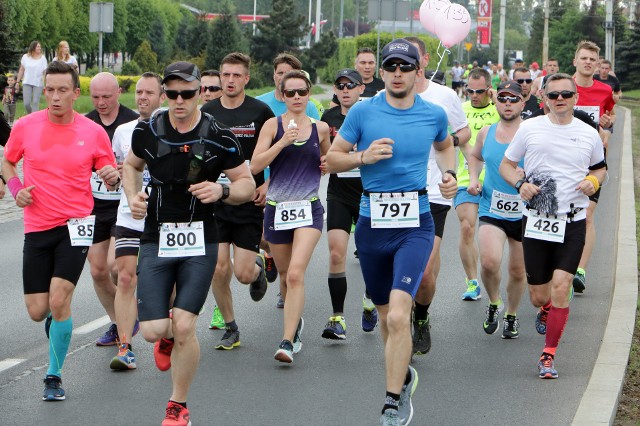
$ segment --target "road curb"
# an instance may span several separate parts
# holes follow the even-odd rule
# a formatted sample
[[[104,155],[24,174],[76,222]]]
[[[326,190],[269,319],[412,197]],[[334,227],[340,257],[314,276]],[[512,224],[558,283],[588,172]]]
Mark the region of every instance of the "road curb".
[[[616,266],[614,276],[614,290],[607,324],[598,356],[585,392],[582,397],[572,424],[574,426],[612,424],[615,419],[618,404],[622,391],[633,335],[638,296],[636,223],[632,150],[631,118],[630,109],[618,107],[625,115],[623,134],[623,144],[621,156],[620,191],[620,201],[618,207],[618,225],[616,255]]]

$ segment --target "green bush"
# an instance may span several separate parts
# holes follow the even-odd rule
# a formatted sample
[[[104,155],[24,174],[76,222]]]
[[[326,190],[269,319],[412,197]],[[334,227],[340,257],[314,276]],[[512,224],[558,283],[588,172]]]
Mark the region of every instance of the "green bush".
[[[142,74],[142,71],[140,66],[136,62],[132,60],[133,61],[128,61],[123,63],[122,66],[121,74],[124,75],[138,75]]]
[[[80,77],[79,75],[81,94],[84,95],[89,95],[90,93],[89,89],[91,78],[90,76],[85,75],[81,75]]]
[[[140,77],[138,76],[127,76],[117,75],[116,78],[121,89],[123,93],[128,92],[130,88],[136,84]],[[83,75],[79,77],[80,79],[80,87],[82,95],[90,95],[90,81],[93,78],[85,75]]]

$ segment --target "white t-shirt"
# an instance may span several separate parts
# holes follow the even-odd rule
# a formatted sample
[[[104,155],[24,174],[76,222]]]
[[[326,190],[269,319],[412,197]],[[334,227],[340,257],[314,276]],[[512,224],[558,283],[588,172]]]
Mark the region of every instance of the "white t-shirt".
[[[71,66],[76,68],[78,67],[78,63],[76,57],[72,55],[71,54],[68,61],[61,61]],[[53,61],[58,61],[58,59],[54,57]]]
[[[460,66],[458,66],[452,68],[452,81],[454,82],[458,82],[462,81],[462,77],[464,73],[464,69]]]
[[[128,154],[131,147],[132,134],[139,121],[137,119],[121,125],[117,127],[114,133],[112,144],[112,148],[116,157],[117,163],[122,163]],[[121,196],[120,203],[118,208],[116,226],[120,226],[140,232],[144,230],[145,219],[137,220],[133,218],[128,205],[128,201],[125,193],[123,189]],[[150,179],[149,173],[145,165],[143,176],[143,187],[147,185]]]
[[[597,131],[580,120],[573,118],[571,124],[561,125],[552,123],[547,115],[524,120],[505,153],[505,158],[518,163],[524,157],[524,169],[529,183],[533,180],[546,182],[542,189],[555,187],[555,192],[546,194],[547,202],[557,201],[557,214],[565,214],[569,212],[571,204],[576,208],[584,208],[581,212],[577,213],[574,220],[579,220],[586,217],[586,209],[589,204],[589,198],[576,188],[589,172],[588,167],[604,161],[604,153],[603,146]]]
[[[21,60],[21,64],[24,68],[24,72],[22,80],[22,83],[25,84],[38,87],[44,87],[43,80],[43,74],[47,67],[47,60],[43,54],[39,59],[35,59],[31,57],[24,53]]]
[[[430,82],[427,89],[419,95],[422,99],[440,106],[445,110],[448,120],[450,132],[456,132],[469,125],[465,114],[462,108],[460,100],[455,91],[447,87],[431,82]],[[451,206],[452,200],[444,198],[441,194],[438,183],[442,183],[442,174],[437,164],[435,151],[432,145],[428,163],[427,184],[429,202]]]

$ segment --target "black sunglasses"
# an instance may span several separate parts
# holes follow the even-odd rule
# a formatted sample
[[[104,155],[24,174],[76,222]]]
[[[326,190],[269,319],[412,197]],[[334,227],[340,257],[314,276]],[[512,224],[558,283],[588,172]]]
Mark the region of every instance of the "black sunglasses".
[[[346,88],[350,90],[355,88],[359,86],[359,84],[357,83],[352,82],[349,82],[345,83],[335,83],[335,87],[339,90],[343,90]]]
[[[515,81],[520,84],[524,84],[525,83],[529,84],[532,83],[533,79],[529,78],[525,79],[516,79]]]
[[[181,91],[173,90],[165,90],[164,92],[169,99],[174,100],[175,100],[180,96],[184,99],[182,100],[187,100],[192,98],[199,94],[200,90],[201,89],[195,89],[193,90],[185,90]]]
[[[497,96],[497,98],[498,102],[503,103],[507,103],[508,100],[512,104],[520,102],[520,97],[516,96]]]
[[[223,89],[219,86],[202,86],[201,88],[203,92],[209,91],[210,92],[214,92],[214,93],[219,91]]]
[[[567,90],[562,90],[564,91],[555,91],[547,93],[546,95],[549,99],[553,100],[557,100],[561,95],[563,99],[568,99],[572,98],[575,94],[575,92]]]
[[[389,63],[383,63],[381,68],[385,71],[390,72],[394,72],[399,68],[402,73],[405,73],[415,71],[417,68],[416,64],[404,63],[393,63],[387,62]]]
[[[296,93],[300,96],[307,96],[309,93],[309,89],[304,88],[306,89],[286,89],[282,92],[286,97],[290,98],[294,97]]]
[[[469,94],[479,94],[479,95],[483,94],[489,90],[487,88],[483,89],[473,89],[467,88],[466,91]]]

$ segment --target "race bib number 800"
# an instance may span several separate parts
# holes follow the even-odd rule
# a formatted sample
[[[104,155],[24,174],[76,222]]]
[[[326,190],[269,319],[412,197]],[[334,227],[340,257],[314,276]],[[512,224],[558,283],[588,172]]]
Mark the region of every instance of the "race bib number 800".
[[[406,193],[378,193],[370,195],[371,219],[371,228],[399,228],[420,227],[418,192],[408,192]]]
[[[202,221],[188,223],[161,223],[158,257],[188,257],[205,255],[205,246],[203,225]]]

